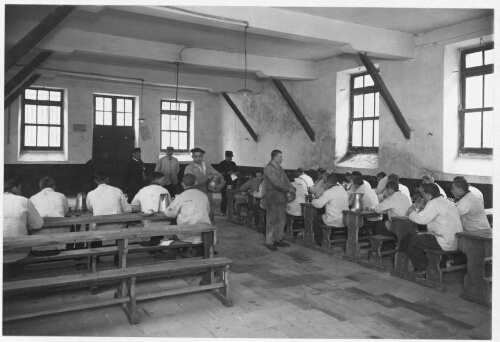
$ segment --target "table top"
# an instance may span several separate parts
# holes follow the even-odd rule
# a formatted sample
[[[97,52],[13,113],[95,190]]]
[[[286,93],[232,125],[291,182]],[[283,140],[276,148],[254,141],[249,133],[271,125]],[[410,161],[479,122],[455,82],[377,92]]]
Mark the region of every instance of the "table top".
[[[102,215],[95,215],[97,216],[89,215],[80,216],[64,217],[58,217],[44,218],[44,224],[42,228],[55,227],[66,226],[78,224],[103,223],[116,223],[136,221],[147,220],[166,220],[171,221],[162,213],[155,213],[151,216],[145,217],[140,216],[139,213],[122,213],[124,214]]]
[[[380,214],[375,212],[375,211],[370,210],[354,211],[349,210],[345,210],[344,209],[343,214],[347,214],[359,216],[368,217],[376,217],[380,215]]]
[[[479,230],[469,231],[465,231],[455,234],[458,236],[456,237],[461,237],[480,240],[491,240],[493,236],[493,229],[481,229]]]

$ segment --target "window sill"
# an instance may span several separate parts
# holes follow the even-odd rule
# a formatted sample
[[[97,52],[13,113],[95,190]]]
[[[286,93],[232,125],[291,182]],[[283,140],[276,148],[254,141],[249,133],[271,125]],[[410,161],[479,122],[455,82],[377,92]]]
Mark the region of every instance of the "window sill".
[[[482,154],[472,153],[465,153],[461,152],[450,164],[445,167],[443,171],[448,173],[457,174],[473,175],[482,176],[493,176],[493,155]]]
[[[68,159],[66,153],[63,151],[20,151],[17,158],[19,162],[66,162]]]
[[[173,157],[177,158],[179,162],[192,162],[193,160],[190,153],[188,152],[180,152],[178,153],[174,153]],[[160,158],[162,158],[166,156],[166,153],[164,152],[160,152],[159,157]]]
[[[354,151],[350,151],[338,162],[336,166],[341,167],[356,168],[356,169],[360,168],[364,168],[373,169],[378,168],[379,162],[379,156],[377,152],[369,151],[361,151],[358,150]]]

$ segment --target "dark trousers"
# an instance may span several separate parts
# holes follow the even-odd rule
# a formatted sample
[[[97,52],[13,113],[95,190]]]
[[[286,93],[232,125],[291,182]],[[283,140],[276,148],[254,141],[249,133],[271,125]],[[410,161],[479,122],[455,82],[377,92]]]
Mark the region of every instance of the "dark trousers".
[[[222,214],[226,213],[227,211],[228,199],[227,197],[226,186],[224,186],[221,191],[221,195],[222,199],[221,201],[221,205],[220,209]],[[236,201],[236,199],[233,199],[233,203],[232,204],[234,210],[234,205]]]
[[[322,246],[323,232],[321,228],[320,229],[320,225],[325,225],[325,224],[323,220],[322,215],[319,215],[314,217],[312,222],[314,237],[314,239],[317,245]]]
[[[171,184],[167,185],[164,185],[164,187],[169,193],[170,194],[171,198],[175,197],[177,185]]]
[[[413,235],[409,234],[402,238],[399,248],[398,248],[400,252],[405,252],[407,256],[411,261],[414,266],[416,271],[421,271],[426,270],[428,265],[428,261],[424,250],[428,249],[435,250],[442,250],[442,249],[434,235],[429,234]]]
[[[385,220],[378,222],[375,228],[375,234],[377,235],[381,235],[390,237],[394,237],[397,241],[397,235],[389,230],[387,229]]]

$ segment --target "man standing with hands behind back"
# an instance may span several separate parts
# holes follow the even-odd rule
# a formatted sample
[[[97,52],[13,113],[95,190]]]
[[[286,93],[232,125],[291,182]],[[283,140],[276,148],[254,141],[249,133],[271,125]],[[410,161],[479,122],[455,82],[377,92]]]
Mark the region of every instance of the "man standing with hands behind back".
[[[180,170],[179,163],[177,158],[173,157],[174,148],[170,146],[166,150],[166,156],[159,159],[157,163],[156,162],[155,172],[159,172],[163,173],[164,177],[161,185],[165,187],[168,191],[171,197],[175,197],[176,189],[178,182],[178,174]]]
[[[227,185],[234,185],[236,182],[232,179],[231,175],[238,175],[236,163],[232,161],[233,155],[233,151],[225,151],[225,160],[219,163],[219,171],[223,176],[224,180],[226,184],[221,190],[222,201],[221,202],[221,214],[222,216],[226,215],[227,207],[228,203],[226,189]],[[234,201],[229,205],[234,205]]]
[[[286,223],[286,203],[285,196],[286,192],[295,192],[295,189],[290,182],[284,170],[280,165],[283,160],[283,153],[279,150],[273,150],[271,154],[271,161],[264,167],[265,195],[267,209],[266,222],[267,220],[266,235],[266,246],[269,250],[274,251],[278,250],[276,246],[288,248],[289,244],[283,241],[284,228]]]

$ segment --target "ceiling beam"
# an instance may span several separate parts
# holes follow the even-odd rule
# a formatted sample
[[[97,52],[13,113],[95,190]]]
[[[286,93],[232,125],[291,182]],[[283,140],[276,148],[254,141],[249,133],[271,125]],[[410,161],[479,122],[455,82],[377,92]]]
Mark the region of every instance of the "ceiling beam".
[[[366,54],[367,53],[357,53],[373,80],[375,85],[380,89],[380,93],[388,106],[398,125],[406,139],[410,139],[411,135],[411,131],[405,119],[387,87],[384,82],[370,58]]]
[[[308,135],[313,143],[315,140],[315,133],[305,117],[302,113],[300,109],[291,96],[281,81],[281,80],[272,77],[272,81],[296,116],[299,121]]]
[[[240,120],[251,136],[254,140],[256,142],[258,142],[258,137],[257,135],[245,118],[238,108],[231,99],[228,95],[227,93],[223,92],[221,93],[223,97],[232,109],[236,115]]]
[[[208,15],[214,17],[223,17],[249,23],[248,32],[258,34],[306,42],[318,43],[328,45],[332,44],[345,46],[344,52],[349,53],[366,52],[373,56],[391,59],[402,60],[414,58],[415,38],[413,34],[325,18],[269,7],[215,6],[178,6],[179,9]],[[232,21],[228,21],[196,15],[191,13],[177,10],[173,7],[161,6],[108,6],[119,10],[148,15],[169,19],[216,27],[241,31],[244,24]]]
[[[6,53],[5,60],[5,72],[9,69],[37,44],[76,8],[76,6],[58,6],[53,12],[46,17],[25,36],[20,40]]]
[[[34,74],[28,79],[8,97],[5,99],[4,104],[4,108],[7,108],[14,100],[18,98],[25,89],[29,87],[40,78],[41,74]]]
[[[34,58],[20,71],[9,81],[5,84],[4,95],[5,97],[10,93],[25,79],[38,67],[53,53],[50,51],[42,51]]]

